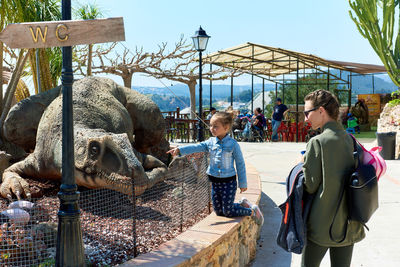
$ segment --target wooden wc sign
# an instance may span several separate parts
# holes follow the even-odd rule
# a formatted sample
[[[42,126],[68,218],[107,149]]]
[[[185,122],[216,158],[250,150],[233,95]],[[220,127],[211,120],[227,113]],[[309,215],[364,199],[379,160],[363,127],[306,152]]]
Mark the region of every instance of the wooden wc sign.
[[[0,40],[6,44],[11,48],[36,48],[57,47],[99,43],[121,41],[125,40],[124,26],[122,17],[99,19],[87,20],[74,20],[58,21],[36,22],[9,24],[0,34]]]

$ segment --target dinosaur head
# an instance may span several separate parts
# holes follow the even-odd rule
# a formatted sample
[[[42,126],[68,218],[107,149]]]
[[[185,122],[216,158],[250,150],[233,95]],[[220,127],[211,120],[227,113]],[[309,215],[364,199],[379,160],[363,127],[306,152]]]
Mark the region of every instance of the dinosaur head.
[[[144,174],[143,168],[135,153],[136,152],[131,145],[127,134],[115,134],[99,129],[84,129],[75,131],[75,163],[77,184],[90,188],[107,188],[121,192],[125,194],[132,194],[132,179],[142,179]]]

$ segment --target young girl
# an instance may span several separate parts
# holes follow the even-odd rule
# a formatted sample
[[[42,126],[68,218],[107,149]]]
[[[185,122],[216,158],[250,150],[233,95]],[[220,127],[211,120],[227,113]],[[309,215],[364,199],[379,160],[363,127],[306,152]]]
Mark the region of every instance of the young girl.
[[[264,220],[261,211],[257,205],[252,205],[247,199],[242,198],[241,203],[234,203],[234,200],[237,188],[236,173],[233,163],[235,161],[240,191],[242,193],[247,190],[247,182],[245,164],[239,144],[227,134],[230,130],[233,123],[232,115],[227,112],[217,112],[212,117],[210,121],[210,130],[213,136],[207,140],[201,143],[172,149],[167,152],[174,156],[194,153],[199,152],[209,152],[210,156],[210,163],[207,170],[208,177],[212,184],[212,198],[214,211],[219,216],[233,217],[240,216],[252,216],[258,224],[262,225]]]

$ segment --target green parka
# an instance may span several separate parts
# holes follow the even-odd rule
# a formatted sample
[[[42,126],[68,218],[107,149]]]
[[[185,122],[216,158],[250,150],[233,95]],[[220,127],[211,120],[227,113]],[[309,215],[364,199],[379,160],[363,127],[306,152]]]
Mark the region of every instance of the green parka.
[[[353,146],[352,138],[347,134],[339,123],[335,122],[328,122],[323,126],[322,133],[314,137],[308,142],[304,159],[303,169],[305,177],[304,188],[309,193],[315,193],[307,224],[307,238],[320,246],[333,247],[347,246],[355,243],[363,239],[365,235],[363,227],[361,223],[354,221],[347,221],[348,214],[347,201],[347,196],[345,193],[336,216],[335,214],[345,182],[354,167]],[[347,224],[347,230],[346,237],[343,242],[337,242],[343,239]],[[332,240],[329,234],[332,223],[332,235],[334,240]]]

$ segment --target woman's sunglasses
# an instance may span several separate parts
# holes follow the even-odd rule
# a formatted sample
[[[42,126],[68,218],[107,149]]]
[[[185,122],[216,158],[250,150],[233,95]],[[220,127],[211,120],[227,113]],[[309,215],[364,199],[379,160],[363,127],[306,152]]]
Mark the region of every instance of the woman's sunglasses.
[[[316,107],[314,108],[303,112],[306,118],[308,119],[308,117],[309,113],[318,109],[320,107]]]

